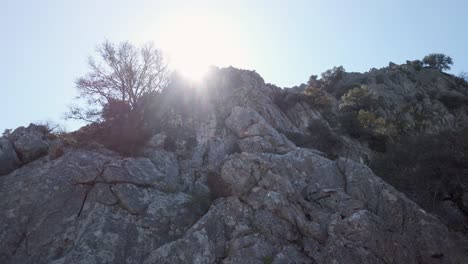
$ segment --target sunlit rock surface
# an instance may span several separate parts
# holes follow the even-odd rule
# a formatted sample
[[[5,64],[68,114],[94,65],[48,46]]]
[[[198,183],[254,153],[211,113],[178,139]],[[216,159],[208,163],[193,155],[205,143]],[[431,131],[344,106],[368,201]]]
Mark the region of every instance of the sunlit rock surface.
[[[162,132],[153,136],[138,157],[124,157],[105,149],[64,148],[64,154],[53,158],[47,155],[51,140],[22,128],[13,137],[1,138],[0,170],[4,175],[0,177],[0,263],[294,263],[465,263],[468,258],[468,240],[464,235],[452,231],[437,217],[426,212],[377,176],[357,158],[361,152],[331,160],[318,150],[297,147],[285,137],[284,132],[301,132],[308,126],[305,120],[323,118],[317,111],[309,107],[296,105],[297,112],[283,113],[271,100],[276,88],[266,84],[257,73],[230,68],[214,71],[202,89],[183,90],[183,83],[166,94],[165,114],[171,113],[169,122],[178,127],[177,133]],[[192,106],[188,114],[172,111],[177,97]],[[164,141],[167,136],[175,136],[173,150],[164,149]],[[429,122],[436,129],[454,118],[448,117]],[[388,101],[397,100],[406,88],[394,85],[402,91],[386,97]],[[431,106],[435,112],[443,108],[436,104]],[[405,84],[404,77],[397,78]]]

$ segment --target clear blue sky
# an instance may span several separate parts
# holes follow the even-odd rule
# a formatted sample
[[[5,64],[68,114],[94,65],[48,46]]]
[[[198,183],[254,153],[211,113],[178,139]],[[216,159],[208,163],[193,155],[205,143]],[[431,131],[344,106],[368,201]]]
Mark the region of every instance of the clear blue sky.
[[[441,52],[453,57],[455,63],[451,72],[457,75],[461,70],[468,71],[468,1],[403,0],[317,1],[276,1],[272,0],[260,1],[159,1],[83,0],[77,1],[53,0],[0,0],[0,31],[2,38],[0,44],[0,130],[47,119],[67,124],[69,128],[76,128],[76,124],[65,122],[60,118],[75,95],[74,80],[86,72],[86,58],[93,53],[95,46],[106,38],[112,41],[129,40],[137,44],[149,41],[186,49],[176,54],[190,54],[190,45],[198,38],[183,31],[186,25],[198,25],[197,21],[205,19],[200,25],[212,24],[217,29],[200,34],[205,41],[197,44],[209,43],[217,49],[215,55],[206,55],[208,63],[252,69],[260,73],[266,81],[285,87],[294,86],[306,81],[311,74],[318,74],[336,65],[343,65],[347,71],[365,71],[372,67],[381,68],[390,62],[403,63],[408,59],[418,59],[429,53]]]

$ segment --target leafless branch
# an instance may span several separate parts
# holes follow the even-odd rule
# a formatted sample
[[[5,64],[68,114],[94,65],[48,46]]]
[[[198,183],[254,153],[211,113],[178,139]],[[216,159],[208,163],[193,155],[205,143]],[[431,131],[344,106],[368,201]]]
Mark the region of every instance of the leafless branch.
[[[138,106],[139,102],[144,96],[155,92],[159,92],[167,86],[168,82],[168,69],[161,51],[155,48],[153,44],[149,43],[139,48],[128,42],[123,42],[116,44],[106,41],[98,46],[96,50],[99,60],[91,56],[88,61],[89,72],[84,76],[77,79],[75,83],[79,93],[79,98],[85,99],[88,104],[90,109],[85,109],[77,107],[70,107],[67,118],[83,120],[89,122],[92,120],[97,120],[96,116],[99,116],[101,109],[112,101],[120,101],[129,105],[132,110]]]

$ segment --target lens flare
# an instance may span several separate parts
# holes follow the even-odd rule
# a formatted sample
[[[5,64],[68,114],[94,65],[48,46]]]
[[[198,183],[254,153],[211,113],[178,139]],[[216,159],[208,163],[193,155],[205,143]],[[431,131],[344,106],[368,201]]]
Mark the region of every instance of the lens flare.
[[[242,44],[239,41],[239,35],[230,22],[225,18],[206,15],[204,16],[199,15],[195,16],[186,13],[172,16],[162,23],[158,33],[157,44],[160,45],[168,58],[170,68],[179,72],[185,77],[191,80],[196,81],[201,80],[212,64],[220,67],[240,64],[243,60]]]

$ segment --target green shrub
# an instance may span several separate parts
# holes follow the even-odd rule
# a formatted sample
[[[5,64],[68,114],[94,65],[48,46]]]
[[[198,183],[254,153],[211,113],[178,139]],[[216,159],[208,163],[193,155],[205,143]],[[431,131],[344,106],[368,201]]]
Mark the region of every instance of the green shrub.
[[[388,126],[383,118],[379,117],[375,114],[364,110],[360,110],[359,112],[345,112],[340,115],[339,121],[343,132],[348,134],[352,137],[363,141],[368,143],[369,148],[375,151],[382,152],[386,151],[386,143],[388,139],[387,135],[389,132]]]
[[[468,106],[468,96],[461,96],[457,95],[443,94],[438,100],[444,104],[448,109],[453,110],[464,106]]]
[[[362,85],[358,83],[353,83],[349,84],[336,86],[334,87],[333,94],[336,98],[340,98],[344,95],[351,90],[356,88],[360,88]]]
[[[336,66],[331,69],[327,70],[321,74],[321,77],[324,82],[331,82],[336,81],[342,78],[344,73],[346,72],[343,66],[338,66],[337,68]]]
[[[370,91],[367,86],[362,86],[349,90],[341,99],[342,103],[339,108],[344,111],[374,110],[378,104],[377,100],[374,96]]]
[[[356,138],[360,138],[360,137],[363,133],[362,129],[357,118],[357,112],[351,111],[347,112],[342,112],[339,117],[339,122],[342,132],[350,135],[351,137]]]
[[[420,71],[421,70],[423,66],[423,62],[419,60],[413,60],[415,61],[411,61],[411,64],[416,71]]]
[[[386,134],[386,124],[385,120],[381,117],[378,117],[375,113],[364,110],[359,110],[357,117],[358,122],[361,128],[366,129],[375,133],[383,135]]]
[[[334,87],[339,80],[341,80],[346,72],[343,66],[337,66],[339,67],[334,67],[331,69],[327,70],[321,74],[321,78],[322,88],[323,88],[328,91],[331,92]]]
[[[336,158],[340,149],[342,148],[343,144],[341,138],[334,133],[324,122],[319,120],[315,120],[309,124],[308,129],[309,135],[306,141],[306,145],[319,150],[327,154],[331,158]]]
[[[330,111],[332,107],[333,103],[333,99],[332,98],[327,92],[320,88],[308,87],[305,91],[306,98],[308,103],[315,108],[319,110],[326,111]]]
[[[328,157],[333,159],[337,157],[339,152],[343,145],[341,138],[334,133],[326,123],[320,120],[312,120],[309,125],[307,133],[303,134],[294,132],[288,132],[284,133],[287,138],[292,141],[295,145],[299,147],[312,148],[326,153]]]
[[[377,152],[382,153],[386,152],[387,148],[388,138],[386,135],[378,134],[368,134],[367,138],[365,139],[368,144],[368,147],[372,150]]]
[[[445,70],[449,70],[451,69],[450,65],[452,65],[453,61],[451,57],[447,56],[444,54],[437,53],[433,53],[428,55],[424,57],[422,62],[428,67],[442,71]]]
[[[290,109],[296,105],[297,103],[306,102],[308,100],[305,94],[303,93],[292,92],[282,91],[283,92],[276,93],[274,94],[273,99],[273,103],[280,109],[284,112],[288,111]]]
[[[429,212],[438,213],[437,207],[446,200],[450,200],[457,207],[468,216],[468,208],[461,202],[463,199],[463,192],[459,192],[460,188],[466,190],[468,183],[468,158],[468,128],[458,131],[448,131],[442,132],[436,135],[426,135],[408,136],[397,138],[392,144],[388,144],[386,153],[374,156],[370,164],[373,171],[388,182],[397,189],[402,192]],[[451,226],[454,228],[465,228],[461,226]]]
[[[307,81],[307,86],[310,87],[314,87],[318,88],[322,86],[322,85],[321,81],[317,79],[319,77],[316,75],[311,75],[309,78],[308,83]]]

